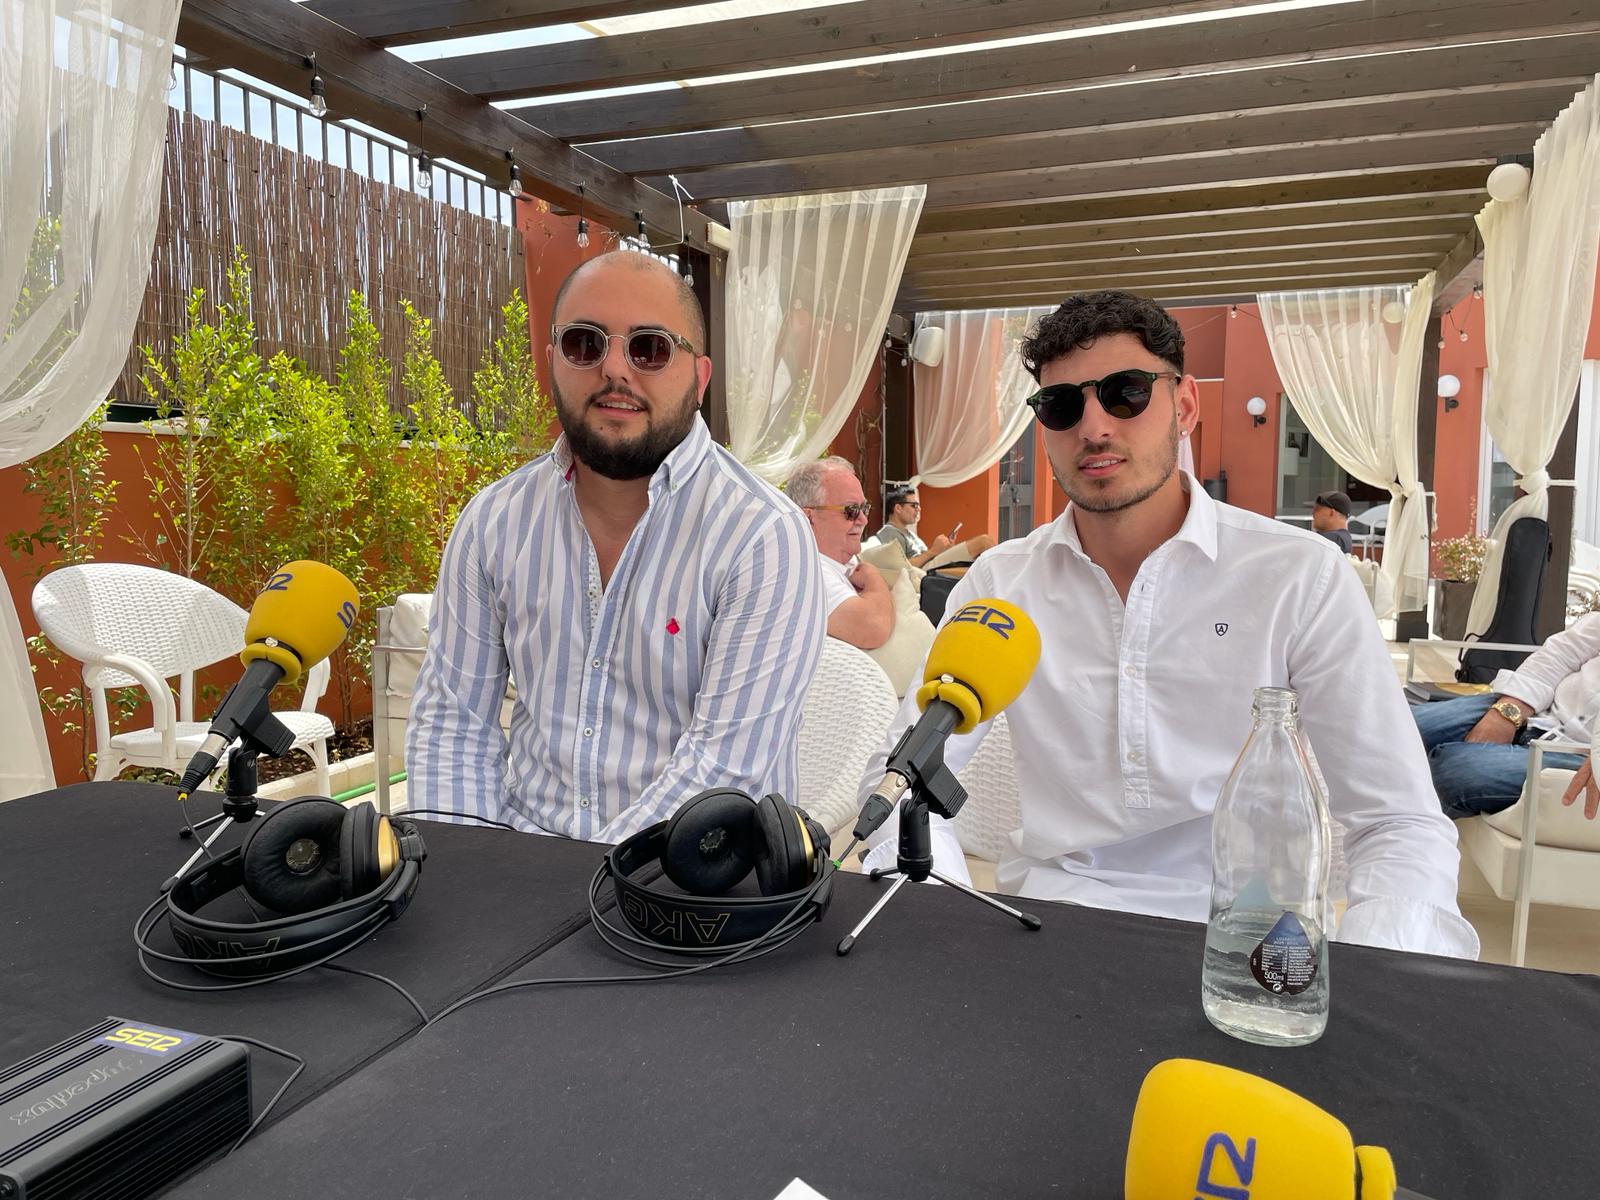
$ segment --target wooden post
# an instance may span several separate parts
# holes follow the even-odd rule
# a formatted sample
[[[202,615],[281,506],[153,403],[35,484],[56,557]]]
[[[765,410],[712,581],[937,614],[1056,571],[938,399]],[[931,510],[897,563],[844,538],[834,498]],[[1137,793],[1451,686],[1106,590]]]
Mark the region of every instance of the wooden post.
[[[730,439],[728,419],[726,384],[727,375],[725,299],[725,259],[691,248],[684,248],[683,259],[694,279],[693,288],[702,306],[707,322],[707,353],[713,364],[712,374],[702,408],[712,439],[719,445],[727,445]]]
[[[1540,642],[1565,628],[1568,583],[1575,502],[1575,489],[1567,485],[1549,489],[1548,520],[1551,548],[1535,620],[1535,636]],[[1579,417],[1578,399],[1575,398],[1565,427],[1558,441],[1552,458],[1546,469],[1552,479],[1571,480],[1575,472]]]
[[[1439,399],[1437,385],[1439,369],[1441,314],[1436,311],[1431,314],[1425,331],[1421,369],[1419,374],[1416,431],[1417,474],[1424,492],[1431,493],[1435,469],[1436,432]],[[1429,619],[1425,596],[1422,608],[1398,613],[1396,619],[1396,642],[1427,638],[1429,634]],[[1425,525],[1429,538],[1431,575],[1431,534],[1437,500],[1430,494],[1425,501]],[[1391,520],[1389,532],[1394,528]]]

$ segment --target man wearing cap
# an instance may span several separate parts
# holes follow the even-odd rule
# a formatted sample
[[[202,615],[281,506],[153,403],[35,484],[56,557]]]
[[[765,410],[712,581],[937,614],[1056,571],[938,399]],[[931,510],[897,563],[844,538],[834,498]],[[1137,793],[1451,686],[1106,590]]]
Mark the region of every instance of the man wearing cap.
[[[1318,495],[1312,502],[1312,526],[1315,532],[1335,543],[1344,554],[1351,553],[1353,546],[1352,536],[1346,527],[1351,509],[1351,503],[1348,495],[1341,491],[1333,490]]]

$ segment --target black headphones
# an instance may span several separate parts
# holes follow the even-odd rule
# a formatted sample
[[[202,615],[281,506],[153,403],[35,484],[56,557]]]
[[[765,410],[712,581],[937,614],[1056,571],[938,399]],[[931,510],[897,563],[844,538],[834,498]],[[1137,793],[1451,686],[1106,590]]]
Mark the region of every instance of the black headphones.
[[[203,862],[181,877],[135,924],[135,941],[142,956],[194,966],[216,976],[260,982],[298,972],[340,955],[404,912],[416,889],[426,848],[414,824],[383,817],[367,802],[348,808],[328,798],[305,798],[275,808],[254,824],[241,846]],[[241,886],[248,900],[274,913],[251,922],[228,922],[200,915],[205,905]],[[164,913],[181,954],[171,955],[151,949],[145,940],[160,918],[144,923],[165,901]],[[162,982],[192,990],[211,990],[157,977]]]
[[[705,791],[684,804],[670,820],[655,824],[609,850],[591,888],[592,898],[607,875],[612,879],[619,911],[637,937],[623,936],[687,954],[720,954],[779,932],[796,931],[821,918],[831,901],[833,866],[828,856],[831,846],[826,831],[802,809],[793,807],[776,794],[757,801],[735,789]],[[658,862],[666,876],[681,892],[657,890],[633,878],[642,868]],[[725,894],[754,870],[760,896],[729,896]]]

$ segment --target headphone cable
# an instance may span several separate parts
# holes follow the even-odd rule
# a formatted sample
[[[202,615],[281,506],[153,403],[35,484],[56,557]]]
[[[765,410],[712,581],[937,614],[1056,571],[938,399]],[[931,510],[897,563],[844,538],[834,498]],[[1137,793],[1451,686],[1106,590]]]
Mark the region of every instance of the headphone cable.
[[[401,995],[417,1014],[424,1028],[427,1024],[429,1019],[422,1007],[409,991],[392,979],[374,972],[329,962],[321,964],[327,970],[364,977],[383,983]]]
[[[250,1045],[280,1056],[297,1064],[289,1077],[273,1096],[244,1132],[226,1152],[230,1154],[237,1150],[256,1130],[268,1116],[283,1096],[305,1070],[307,1065],[304,1059],[290,1052],[245,1035],[224,1034],[216,1035],[217,1039]]]
[[[505,982],[471,993],[447,1006],[426,1023],[430,1027],[462,1008],[493,995],[534,986],[637,983],[686,977],[739,961],[747,961],[780,948],[796,937],[813,923],[814,918],[808,917],[790,925],[838,869],[838,862],[847,857],[860,840],[854,838],[838,860],[827,859],[823,869],[790,910],[772,928],[721,957],[709,961],[648,974],[576,977],[557,977]],[[621,936],[621,931],[599,916],[596,896],[605,871],[603,862],[590,884],[590,914],[597,931],[609,945],[637,961],[653,965],[668,965],[657,960],[647,959],[617,945],[601,930],[602,926]]]

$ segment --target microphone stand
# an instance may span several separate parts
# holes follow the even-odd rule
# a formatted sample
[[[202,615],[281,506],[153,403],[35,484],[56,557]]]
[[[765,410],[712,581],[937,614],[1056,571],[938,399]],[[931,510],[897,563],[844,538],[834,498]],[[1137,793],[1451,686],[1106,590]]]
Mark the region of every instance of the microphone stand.
[[[1037,916],[1020,911],[934,870],[929,819],[930,811],[948,819],[954,818],[966,801],[967,791],[943,763],[943,744],[949,728],[918,739],[915,728],[908,730],[891,755],[887,769],[907,788],[900,801],[900,827],[896,868],[876,868],[869,873],[873,881],[892,875],[900,876],[837,947],[837,955],[847,955],[859,936],[906,882],[923,882],[930,877],[1018,920],[1026,928],[1035,932],[1043,924]]]
[[[188,838],[207,826],[215,824],[216,828],[173,877],[163,884],[163,891],[169,890],[178,879],[189,872],[202,855],[209,854],[212,845],[231,824],[247,824],[259,814],[257,795],[258,782],[257,759],[261,752],[259,744],[247,736],[230,749],[227,762],[227,781],[221,813],[178,831],[180,838]]]

